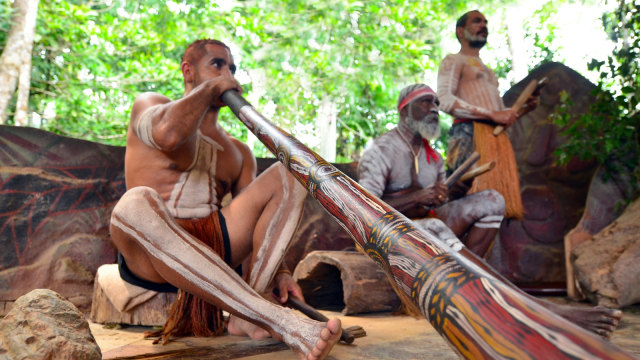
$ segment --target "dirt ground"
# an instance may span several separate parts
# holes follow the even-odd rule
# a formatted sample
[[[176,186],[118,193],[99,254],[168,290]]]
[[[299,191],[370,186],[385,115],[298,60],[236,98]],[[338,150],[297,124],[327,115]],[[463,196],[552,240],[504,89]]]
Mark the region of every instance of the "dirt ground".
[[[152,328],[135,326],[123,327],[112,327],[90,322],[91,330],[103,353],[103,359],[200,359],[297,360],[296,355],[285,345],[272,339],[253,341],[246,338],[233,336],[223,336],[215,338],[183,338],[164,345],[153,345],[151,340],[142,338],[142,334]],[[342,344],[336,345],[330,355],[330,359],[391,359],[395,360],[406,359],[459,359],[448,344],[425,320],[385,313],[381,313],[355,316],[343,316],[339,313],[322,311],[327,317],[340,317],[344,327],[357,325],[365,329],[367,336],[355,340],[353,344],[347,345]],[[610,341],[640,359],[640,304],[625,309],[622,321]],[[549,298],[553,301],[568,302],[563,298]]]

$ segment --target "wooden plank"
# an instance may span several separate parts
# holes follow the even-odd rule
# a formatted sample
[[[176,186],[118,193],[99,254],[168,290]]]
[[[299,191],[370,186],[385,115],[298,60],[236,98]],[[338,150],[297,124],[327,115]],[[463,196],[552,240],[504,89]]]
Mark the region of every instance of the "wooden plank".
[[[170,345],[146,345],[137,343],[129,345],[103,353],[103,360],[120,360],[151,359],[174,360],[183,359],[187,360],[192,359],[207,359],[214,360],[233,359],[270,353],[273,352],[290,350],[287,345],[273,339],[267,339],[253,341],[247,340],[235,342],[226,342],[207,345],[194,345],[177,341],[170,343]]]

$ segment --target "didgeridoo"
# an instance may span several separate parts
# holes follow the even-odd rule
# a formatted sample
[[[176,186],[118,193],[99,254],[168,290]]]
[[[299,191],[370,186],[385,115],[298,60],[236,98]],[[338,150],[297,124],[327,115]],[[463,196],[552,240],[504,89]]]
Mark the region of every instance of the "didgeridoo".
[[[271,123],[258,112],[235,91],[231,90],[222,94],[222,99],[258,139],[274,154],[308,191],[353,238],[357,247],[382,267],[401,296],[409,299],[461,357],[472,359],[583,359],[591,358],[610,359],[634,359],[623,350],[575,325],[529,299],[479,267],[458,252],[459,247],[450,247],[434,232],[418,230],[411,221],[362,187],[289,134]]]

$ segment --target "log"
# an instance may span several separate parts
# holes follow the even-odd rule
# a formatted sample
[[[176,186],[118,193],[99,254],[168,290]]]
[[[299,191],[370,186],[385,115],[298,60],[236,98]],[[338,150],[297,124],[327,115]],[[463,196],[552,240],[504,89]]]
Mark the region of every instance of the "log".
[[[307,303],[315,308],[329,310],[339,311],[346,315],[362,313],[395,311],[401,303],[383,270],[372,260],[364,254],[354,251],[312,251],[295,267],[294,278],[302,289],[304,297]]]

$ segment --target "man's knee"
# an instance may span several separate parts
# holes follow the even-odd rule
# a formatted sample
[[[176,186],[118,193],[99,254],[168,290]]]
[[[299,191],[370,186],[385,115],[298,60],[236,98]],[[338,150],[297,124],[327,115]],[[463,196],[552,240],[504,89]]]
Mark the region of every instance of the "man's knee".
[[[444,222],[439,219],[435,218],[426,218],[422,219],[418,219],[413,221],[417,226],[423,232],[431,235],[435,237],[446,244],[450,247],[455,251],[459,251],[463,245],[454,233]]]
[[[288,195],[292,195],[295,199],[299,200],[306,197],[306,190],[283,164],[279,162],[276,162],[267,169],[271,171],[278,176],[280,180],[277,182],[282,184],[282,190],[284,194]]]
[[[135,187],[126,191],[115,206],[112,212],[111,218],[113,219],[117,217],[122,219],[126,219],[135,216],[142,216],[146,209],[151,209],[151,201],[158,203],[162,203],[162,200],[159,194],[152,188],[144,186]]]
[[[486,203],[492,214],[499,215],[504,215],[506,208],[504,197],[497,191],[493,189],[483,190],[487,199]]]
[[[447,226],[444,222],[437,218],[424,218],[422,219],[416,219],[412,221],[417,225],[417,227],[424,232],[430,233],[436,236],[441,239],[453,237],[456,237],[452,230]]]

